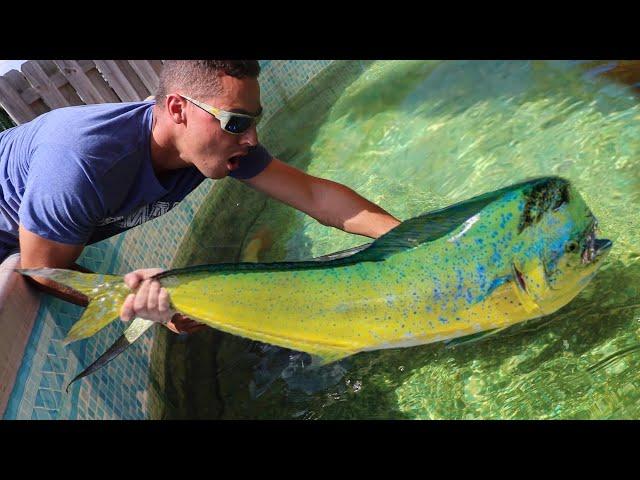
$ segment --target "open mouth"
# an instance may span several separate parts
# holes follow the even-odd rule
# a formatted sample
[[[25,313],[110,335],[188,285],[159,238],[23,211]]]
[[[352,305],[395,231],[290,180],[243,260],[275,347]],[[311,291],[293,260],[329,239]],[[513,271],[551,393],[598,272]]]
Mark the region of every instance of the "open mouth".
[[[585,247],[582,253],[581,258],[583,264],[587,264],[592,262],[597,258],[610,249],[612,245],[611,241],[607,239],[596,239],[597,221],[594,222],[586,236]]]
[[[236,156],[228,159],[227,164],[228,169],[229,171],[233,171],[237,169],[240,165],[240,159],[239,161],[240,156]]]
[[[227,166],[229,171],[231,171],[235,170],[240,167],[240,158],[244,157],[248,155],[248,151],[243,151],[231,157],[227,160]]]

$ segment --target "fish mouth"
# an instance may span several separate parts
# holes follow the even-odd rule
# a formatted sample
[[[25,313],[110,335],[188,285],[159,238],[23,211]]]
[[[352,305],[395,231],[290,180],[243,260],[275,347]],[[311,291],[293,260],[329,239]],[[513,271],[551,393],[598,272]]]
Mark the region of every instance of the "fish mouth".
[[[581,257],[582,264],[588,264],[601,257],[609,251],[613,244],[611,240],[607,239],[596,239],[597,221],[594,221],[591,227],[590,227],[586,236],[585,247],[582,252]]]

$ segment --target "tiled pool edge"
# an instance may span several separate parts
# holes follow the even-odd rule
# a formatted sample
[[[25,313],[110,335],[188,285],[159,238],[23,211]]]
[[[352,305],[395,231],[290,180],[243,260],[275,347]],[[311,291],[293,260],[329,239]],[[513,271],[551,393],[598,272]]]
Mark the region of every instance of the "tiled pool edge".
[[[12,332],[14,335],[4,335],[0,340],[0,357],[2,361],[0,365],[0,419],[7,410],[13,389],[19,379],[20,365],[25,355],[37,316],[40,302],[40,296],[30,288],[25,279],[13,271],[19,263],[19,255],[15,254],[9,257],[3,262],[0,271],[0,328],[4,332]],[[16,325],[16,317],[20,317],[20,323]]]

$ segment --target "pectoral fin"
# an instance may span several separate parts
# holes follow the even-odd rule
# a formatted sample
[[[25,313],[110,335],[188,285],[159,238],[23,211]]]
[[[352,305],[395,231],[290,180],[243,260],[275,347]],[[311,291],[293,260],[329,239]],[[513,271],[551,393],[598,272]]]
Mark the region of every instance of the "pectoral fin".
[[[312,361],[308,368],[316,368],[324,366],[338,361],[342,359],[357,353],[353,351],[337,350],[324,350],[311,353],[311,357]]]
[[[449,340],[444,342],[447,348],[451,348],[465,344],[474,343],[481,340],[485,339],[498,333],[510,327],[501,327],[503,328],[498,328],[460,337]]]

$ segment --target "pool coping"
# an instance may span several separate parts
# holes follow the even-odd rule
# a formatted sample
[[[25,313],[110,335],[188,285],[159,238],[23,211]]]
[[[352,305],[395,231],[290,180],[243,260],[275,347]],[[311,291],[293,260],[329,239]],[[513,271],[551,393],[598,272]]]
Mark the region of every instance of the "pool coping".
[[[28,342],[34,326],[41,302],[41,295],[18,273],[14,271],[20,264],[20,257],[17,252],[4,260],[0,266],[0,329],[3,333],[0,337],[0,419],[4,416],[12,393]],[[24,320],[21,323],[15,321],[20,318]]]

